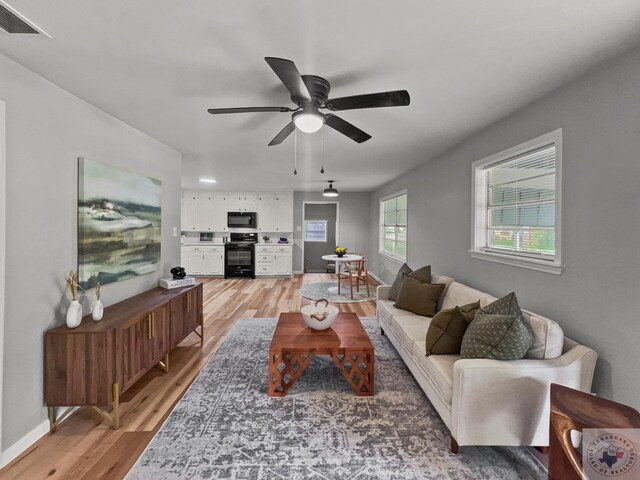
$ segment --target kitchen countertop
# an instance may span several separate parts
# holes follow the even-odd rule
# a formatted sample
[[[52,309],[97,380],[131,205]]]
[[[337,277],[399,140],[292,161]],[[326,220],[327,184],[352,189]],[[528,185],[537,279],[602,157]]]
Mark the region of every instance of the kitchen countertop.
[[[224,242],[206,242],[188,242],[181,244],[182,247],[195,246],[224,246]],[[256,243],[255,246],[293,246],[293,243],[282,244],[274,243]]]

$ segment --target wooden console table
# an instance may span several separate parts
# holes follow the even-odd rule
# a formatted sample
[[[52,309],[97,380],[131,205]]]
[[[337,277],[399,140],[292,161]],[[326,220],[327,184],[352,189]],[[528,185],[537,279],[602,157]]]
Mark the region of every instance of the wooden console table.
[[[146,373],[158,364],[166,373],[169,368],[169,352],[193,331],[200,336],[202,347],[204,334],[202,284],[173,290],[155,288],[105,308],[103,320],[95,321],[87,314],[79,327],[71,329],[64,325],[46,332],[44,340],[44,398],[49,410],[50,430],[54,431],[59,423],[77,406],[91,406],[104,417],[110,421],[115,429],[119,429],[119,397]],[[57,419],[55,407],[70,407]],[[101,408],[109,405],[113,407],[112,414]]]

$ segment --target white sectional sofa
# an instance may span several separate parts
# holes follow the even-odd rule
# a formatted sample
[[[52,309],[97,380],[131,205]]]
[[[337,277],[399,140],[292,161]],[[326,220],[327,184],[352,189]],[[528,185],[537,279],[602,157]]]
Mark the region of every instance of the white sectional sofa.
[[[528,446],[548,447],[549,421],[549,390],[552,382],[589,392],[597,357],[596,352],[566,337],[556,322],[524,310],[534,331],[535,339],[524,360],[504,361],[488,359],[461,359],[459,355],[426,355],[425,338],[431,318],[418,315],[396,308],[388,298],[390,286],[379,286],[377,290],[377,317],[382,331],[390,340],[451,432],[451,447],[455,454],[459,445]],[[451,278],[434,274],[430,283],[443,283],[447,285],[438,303],[438,310],[479,301],[483,307],[496,299],[492,296],[456,282]]]

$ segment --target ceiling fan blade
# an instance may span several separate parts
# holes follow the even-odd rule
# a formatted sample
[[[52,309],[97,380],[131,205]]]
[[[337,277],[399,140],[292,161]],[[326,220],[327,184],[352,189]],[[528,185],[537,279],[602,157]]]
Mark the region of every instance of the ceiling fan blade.
[[[358,143],[362,143],[370,139],[370,135],[356,127],[350,123],[335,115],[331,114],[325,114],[324,116],[326,125],[345,135]]]
[[[207,110],[211,114],[218,114],[241,113],[266,112],[290,112],[295,111],[290,108],[286,107],[240,107],[236,108],[212,108]]]
[[[281,144],[295,129],[295,123],[291,122],[285,126],[273,139],[267,146],[272,146]]]
[[[273,57],[265,57],[265,61],[267,62],[289,91],[291,93],[291,97],[307,101],[311,100],[311,96],[298,70],[293,61],[285,59]]]
[[[410,98],[409,93],[405,90],[392,91],[370,94],[360,95],[330,99],[325,102],[325,107],[333,111],[356,109],[361,109],[383,107],[406,106],[410,104]]]

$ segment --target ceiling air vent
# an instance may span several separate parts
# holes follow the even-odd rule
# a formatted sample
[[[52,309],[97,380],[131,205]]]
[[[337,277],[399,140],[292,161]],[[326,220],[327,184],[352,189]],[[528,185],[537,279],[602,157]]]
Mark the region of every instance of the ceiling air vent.
[[[40,29],[35,25],[14,9],[4,2],[0,1],[0,28],[10,34],[33,34],[37,35],[42,34],[50,36]]]

